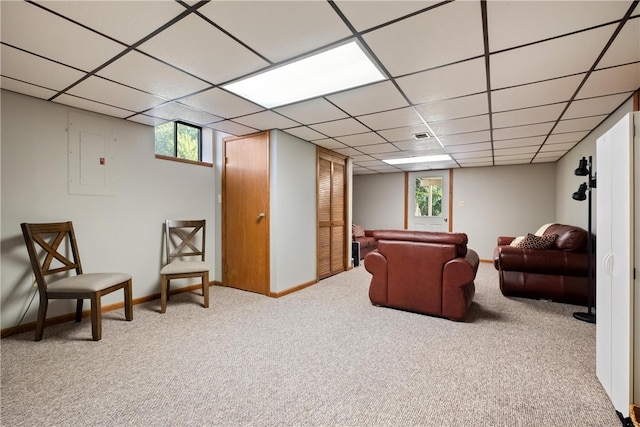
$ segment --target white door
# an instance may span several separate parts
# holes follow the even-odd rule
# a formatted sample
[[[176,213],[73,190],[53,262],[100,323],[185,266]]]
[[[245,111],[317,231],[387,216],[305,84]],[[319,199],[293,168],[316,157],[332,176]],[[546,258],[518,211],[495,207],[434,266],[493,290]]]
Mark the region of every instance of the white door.
[[[436,231],[449,231],[449,170],[439,170],[435,171],[411,172],[408,175],[407,195],[408,201],[407,222],[409,230]]]
[[[596,374],[616,409],[627,418],[629,405],[632,401],[633,386],[632,365],[632,352],[633,260],[633,176],[633,155],[631,117],[627,116],[597,140],[597,217],[596,258]]]

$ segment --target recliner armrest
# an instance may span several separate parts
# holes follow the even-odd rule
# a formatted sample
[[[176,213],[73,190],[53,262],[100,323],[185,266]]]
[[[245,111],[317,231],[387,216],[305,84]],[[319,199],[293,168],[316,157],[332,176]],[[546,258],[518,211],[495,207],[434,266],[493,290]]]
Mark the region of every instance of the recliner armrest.
[[[378,305],[384,305],[388,303],[387,299],[388,293],[388,277],[387,270],[388,266],[386,258],[379,252],[375,251],[369,253],[365,256],[364,263],[365,269],[372,274],[372,278],[369,290],[369,296],[372,303]]]

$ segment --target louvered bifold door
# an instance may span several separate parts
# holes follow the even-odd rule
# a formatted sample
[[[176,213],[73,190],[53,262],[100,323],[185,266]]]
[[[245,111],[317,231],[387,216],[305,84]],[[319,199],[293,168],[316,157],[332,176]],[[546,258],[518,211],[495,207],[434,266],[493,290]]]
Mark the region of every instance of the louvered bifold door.
[[[328,151],[318,150],[318,187],[317,192],[318,200],[317,204],[318,226],[318,275],[321,279],[345,270],[346,225],[345,218],[345,166],[346,162],[344,158]]]

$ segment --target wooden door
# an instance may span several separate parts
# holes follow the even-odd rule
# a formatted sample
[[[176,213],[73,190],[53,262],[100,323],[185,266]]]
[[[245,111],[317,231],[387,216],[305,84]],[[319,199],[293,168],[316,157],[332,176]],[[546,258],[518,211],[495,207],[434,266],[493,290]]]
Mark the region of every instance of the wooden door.
[[[318,176],[317,181],[318,213],[318,278],[324,278],[345,270],[347,261],[346,252],[346,213],[345,208],[346,162],[345,158],[330,152],[318,149]]]
[[[224,156],[222,181],[222,245],[223,285],[267,295],[270,289],[269,281],[270,267],[269,240],[269,133],[265,132],[245,137],[224,139]]]

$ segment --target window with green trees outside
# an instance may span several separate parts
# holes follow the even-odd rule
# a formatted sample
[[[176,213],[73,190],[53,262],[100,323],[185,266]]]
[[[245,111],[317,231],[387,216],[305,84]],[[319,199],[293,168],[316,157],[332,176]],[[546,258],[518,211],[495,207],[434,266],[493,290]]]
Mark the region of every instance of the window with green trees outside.
[[[416,206],[415,216],[430,217],[438,217],[442,215],[442,177],[426,177],[424,178],[416,178],[415,188]]]
[[[202,161],[202,128],[182,122],[176,121],[162,124],[155,127],[155,153],[160,155],[195,161]]]

